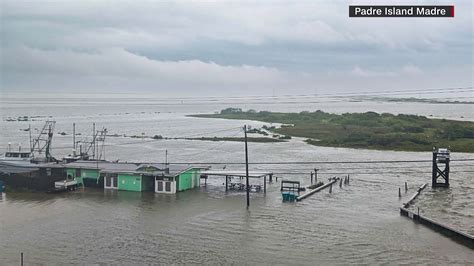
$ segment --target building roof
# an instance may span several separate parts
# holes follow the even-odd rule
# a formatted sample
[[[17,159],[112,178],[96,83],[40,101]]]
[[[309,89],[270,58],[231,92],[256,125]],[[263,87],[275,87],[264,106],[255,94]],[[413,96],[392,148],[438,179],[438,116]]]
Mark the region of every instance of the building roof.
[[[167,165],[163,164],[141,163],[115,162],[105,161],[77,161],[65,164],[64,163],[64,167],[69,168],[92,169],[98,169],[104,173],[122,173],[139,174],[158,175],[175,176],[189,169],[194,168],[204,168],[202,167],[195,167],[184,165]]]
[[[64,168],[64,165],[60,163],[52,162],[33,162],[30,160],[1,160],[0,158],[0,173],[14,174],[17,173],[26,173],[39,170],[39,169],[50,168]]]
[[[26,173],[39,170],[38,164],[34,164],[29,161],[25,160],[3,160],[1,161],[0,162],[0,173],[11,174],[22,173]]]

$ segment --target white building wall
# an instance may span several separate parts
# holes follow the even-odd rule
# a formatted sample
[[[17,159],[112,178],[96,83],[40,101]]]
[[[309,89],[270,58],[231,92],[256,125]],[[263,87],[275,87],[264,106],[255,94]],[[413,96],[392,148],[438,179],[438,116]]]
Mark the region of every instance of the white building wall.
[[[155,178],[155,193],[170,194],[175,194],[176,192],[176,183],[175,181],[157,180]],[[169,182],[170,182],[170,191],[166,191],[166,183]],[[160,192],[159,187],[159,183],[162,183],[162,189]]]

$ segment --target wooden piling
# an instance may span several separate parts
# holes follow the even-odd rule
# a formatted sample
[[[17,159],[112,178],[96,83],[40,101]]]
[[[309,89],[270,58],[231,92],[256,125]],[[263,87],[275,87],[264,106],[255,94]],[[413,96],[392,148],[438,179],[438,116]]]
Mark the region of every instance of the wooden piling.
[[[245,142],[245,155],[246,173],[246,204],[248,209],[250,205],[250,199],[249,195],[250,191],[249,176],[249,167],[248,150],[247,131],[247,126],[245,125],[244,124]]]
[[[228,181],[229,177],[227,176],[224,178],[226,179],[225,184],[225,191],[228,191]]]
[[[401,188],[399,186],[399,191],[398,195],[399,193],[399,198],[401,198],[402,197],[401,192]]]
[[[409,191],[408,190],[407,182],[405,182],[405,192]]]
[[[21,266],[23,266],[24,265],[23,252],[21,252]]]
[[[332,193],[332,184],[331,182],[329,189],[329,193]]]
[[[266,174],[264,177],[264,193],[266,193]]]
[[[313,172],[310,173],[311,179],[311,184],[313,184]]]
[[[341,177],[339,184],[340,188],[342,188],[342,181],[343,181]]]

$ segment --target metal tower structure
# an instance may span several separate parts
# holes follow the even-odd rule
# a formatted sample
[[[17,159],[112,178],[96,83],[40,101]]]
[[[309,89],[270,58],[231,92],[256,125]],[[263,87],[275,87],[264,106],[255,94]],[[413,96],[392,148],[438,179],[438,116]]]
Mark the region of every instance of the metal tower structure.
[[[44,153],[45,157],[45,161],[49,162],[57,160],[51,155],[51,147],[54,129],[56,121],[49,121],[49,120],[45,122],[45,123],[39,134],[36,138],[31,141],[31,153],[33,154],[38,153],[36,154],[40,155]]]
[[[105,140],[107,132],[107,130],[106,128],[102,128],[102,130],[98,130],[96,133],[95,142],[97,146],[96,145],[97,148],[95,149],[96,153],[96,160],[105,160]]]
[[[95,122],[93,125],[93,133],[91,141],[84,141],[84,140],[76,142],[77,143],[76,147],[79,146],[80,150],[80,156],[82,160],[105,160],[105,139],[107,132],[107,128],[102,128],[102,130],[95,130]]]
[[[450,165],[449,167],[450,159],[450,152],[447,148],[442,148],[436,149],[436,146],[433,150],[432,173],[432,187],[449,187],[449,179]]]

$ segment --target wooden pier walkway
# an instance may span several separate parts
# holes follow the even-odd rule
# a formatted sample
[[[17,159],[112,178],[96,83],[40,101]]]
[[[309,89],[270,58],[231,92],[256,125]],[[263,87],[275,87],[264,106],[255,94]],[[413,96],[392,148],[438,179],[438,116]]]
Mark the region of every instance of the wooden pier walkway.
[[[297,197],[296,200],[299,201],[300,201],[312,195],[317,192],[322,190],[333,185],[334,184],[339,181],[339,178],[334,178],[333,180],[328,183],[318,187],[312,190],[311,190],[304,194]]]
[[[472,235],[462,232],[447,225],[441,223],[432,219],[419,214],[419,211],[415,213],[407,209],[412,203],[420,194],[422,190],[426,187],[428,183],[425,183],[419,187],[414,195],[405,203],[400,208],[400,215],[407,217],[411,219],[415,222],[425,225],[436,231],[441,233],[446,236],[451,238],[456,241],[474,250],[474,238]]]

